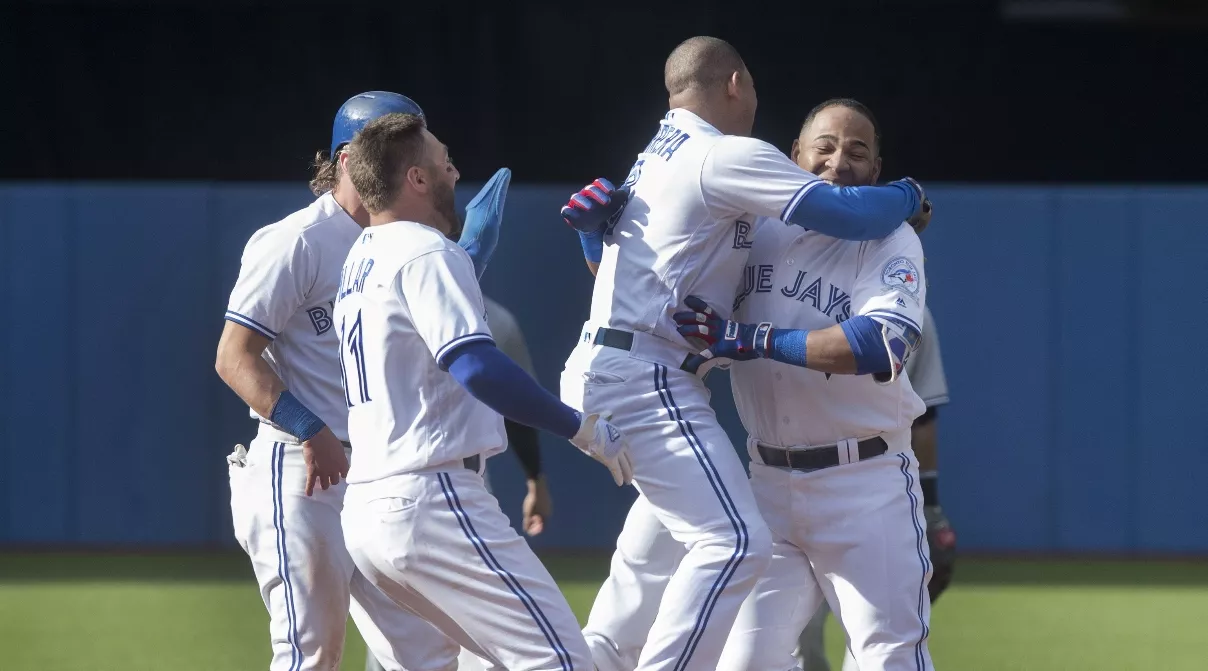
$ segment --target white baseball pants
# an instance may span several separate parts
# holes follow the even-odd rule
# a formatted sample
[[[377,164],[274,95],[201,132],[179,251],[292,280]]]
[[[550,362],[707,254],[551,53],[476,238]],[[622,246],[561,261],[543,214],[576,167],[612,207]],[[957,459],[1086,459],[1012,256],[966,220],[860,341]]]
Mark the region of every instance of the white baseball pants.
[[[562,401],[589,413],[606,413],[627,438],[633,459],[635,485],[656,516],[678,543],[689,549],[668,582],[636,667],[641,671],[715,671],[726,637],[745,598],[769,562],[772,536],[761,518],[740,460],[709,404],[709,392],[700,378],[670,365],[678,357],[681,362],[686,348],[665,351],[672,343],[636,333],[632,352],[580,342],[569,359],[562,377]]]
[[[245,454],[240,450],[228,457],[233,527],[236,538],[250,558],[270,620],[269,627],[272,654],[269,671],[336,671],[340,668],[348,616],[352,617],[371,651],[389,671],[450,671],[457,668],[458,646],[422,619],[402,609],[360,575],[345,548],[340,518],[346,483],[305,496],[305,467],[300,444],[275,441],[269,431],[263,429]]]
[[[479,475],[458,464],[348,486],[342,518],[345,543],[359,571],[396,603],[414,611],[454,641],[488,663],[512,671],[592,671],[591,658],[572,611],[554,581],[523,538],[513,528]]]
[[[723,671],[784,671],[798,667],[792,654],[803,629],[825,599],[848,634],[851,651],[861,671],[931,671],[933,667],[928,648],[930,605],[927,587],[931,572],[917,462],[909,446],[909,431],[885,436],[891,452],[866,460],[807,473],[751,463],[752,485],[761,510],[774,536],[773,555],[769,569],[759,580],[738,617],[718,668]]]

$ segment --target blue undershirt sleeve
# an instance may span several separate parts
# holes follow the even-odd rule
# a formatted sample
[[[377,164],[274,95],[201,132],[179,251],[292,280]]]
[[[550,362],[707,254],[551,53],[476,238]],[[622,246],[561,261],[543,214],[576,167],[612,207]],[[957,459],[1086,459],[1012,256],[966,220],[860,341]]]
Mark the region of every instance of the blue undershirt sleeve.
[[[850,345],[857,364],[857,375],[889,372],[891,368],[890,358],[881,334],[881,326],[876,320],[865,315],[857,315],[841,323],[842,328]]]
[[[535,380],[491,343],[483,341],[474,341],[458,347],[448,355],[448,371],[472,396],[505,417],[521,424],[541,429],[568,439],[576,434],[580,425],[579,414],[543,388]]]
[[[785,218],[786,222],[839,239],[864,241],[880,239],[889,235],[914,214],[920,205],[917,192],[905,184],[895,182],[884,186],[843,187],[823,184],[812,187]]]

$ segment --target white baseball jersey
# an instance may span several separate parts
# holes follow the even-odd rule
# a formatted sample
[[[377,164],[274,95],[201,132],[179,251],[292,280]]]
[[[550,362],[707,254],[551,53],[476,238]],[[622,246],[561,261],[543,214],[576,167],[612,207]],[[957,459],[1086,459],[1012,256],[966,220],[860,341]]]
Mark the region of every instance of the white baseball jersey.
[[[942,361],[938,333],[929,308],[925,307],[922,335],[917,349],[907,360],[905,368],[910,380],[911,385],[927,407],[943,405],[949,403],[949,393]]]
[[[314,201],[310,206],[256,232],[247,243],[242,257],[240,273],[229,299],[226,319],[249,328],[272,340],[262,356],[299,401],[323,420],[339,439],[347,440],[347,409],[340,383],[338,360],[332,354],[338,345],[331,316],[339,280],[339,269],[350,248],[362,229],[340,206],[328,192]]]
[[[639,155],[625,183],[632,197],[618,221],[608,234],[594,290],[590,322],[624,330],[646,332],[683,344],[672,317],[687,295],[699,296],[726,317],[752,243],[752,224],[760,215],[785,220],[812,187],[822,184],[817,177],[801,169],[770,144],[753,138],[727,136],[691,112],[678,108],[667,113],[656,136]]]
[[[925,316],[926,287],[921,244],[913,229],[904,223],[886,239],[868,242],[844,241],[776,222],[761,222],[736,302],[736,320],[750,323],[771,322],[774,327],[813,330],[831,327],[855,315],[866,315],[880,322],[893,321],[909,324],[920,333]],[[768,360],[757,360],[733,365],[730,370],[735,401],[746,430],[758,441],[782,447],[830,445],[847,438],[860,439],[909,427],[926,408],[911,386],[908,372],[889,385],[877,384],[870,375],[833,375]]]
[[[344,264],[334,313],[334,328],[339,337],[340,361],[345,386],[350,438],[357,450],[347,479],[350,484],[369,482],[481,454],[486,457],[504,450],[506,440],[502,416],[472,397],[446,370],[448,355],[461,345],[476,341],[493,342],[473,264],[464,250],[435,229],[413,222],[402,221],[367,228],[353,245]]]

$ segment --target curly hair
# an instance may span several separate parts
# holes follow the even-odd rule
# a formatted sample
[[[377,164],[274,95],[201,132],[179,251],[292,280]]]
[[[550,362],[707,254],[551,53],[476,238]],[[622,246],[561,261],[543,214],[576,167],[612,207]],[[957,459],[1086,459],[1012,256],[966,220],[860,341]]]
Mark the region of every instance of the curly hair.
[[[333,191],[339,182],[340,170],[338,159],[338,153],[329,159],[324,151],[317,151],[312,164],[313,175],[309,183],[309,188],[315,196],[319,196],[329,191]]]

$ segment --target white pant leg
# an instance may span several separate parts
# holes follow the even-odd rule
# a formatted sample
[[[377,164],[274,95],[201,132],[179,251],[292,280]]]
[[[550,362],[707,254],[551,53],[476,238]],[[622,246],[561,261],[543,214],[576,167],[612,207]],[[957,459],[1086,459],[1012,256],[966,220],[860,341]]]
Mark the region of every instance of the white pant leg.
[[[800,476],[799,502],[810,501],[809,530],[803,545],[819,584],[848,636],[850,651],[860,671],[930,671],[933,667],[928,647],[930,604],[927,586],[931,573],[916,458],[909,450]]]
[[[457,652],[455,665],[448,667],[460,671],[490,671],[496,667],[479,658],[467,649],[461,647]],[[395,671],[395,668],[388,668],[377,660],[372,645],[368,645],[370,649],[366,657],[365,671]],[[445,659],[446,645],[452,645],[456,649],[457,645],[433,627],[432,629],[438,638],[434,642],[442,651],[439,657],[425,655],[424,658],[433,659]],[[484,464],[482,476],[486,490],[493,495],[489,471]],[[420,667],[407,666],[404,671],[420,671]],[[416,654],[405,658],[414,660]],[[434,667],[423,668],[441,669],[446,667]],[[353,609],[355,614],[356,608],[354,604]],[[405,648],[400,653],[405,654]],[[354,622],[356,618],[354,613]]]
[[[697,376],[630,357],[621,350],[602,348],[591,363],[589,374],[568,368],[562,378],[562,400],[587,412],[606,412],[627,437],[633,459],[635,484],[674,538],[689,549],[668,585],[639,659],[638,670],[714,671],[729,631],[741,605],[771,558],[771,537],[758,512],[741,461],[709,404],[709,391]]]
[[[268,614],[272,654],[270,671],[338,670],[342,654],[349,607],[349,583],[355,567],[342,548],[339,515],[344,484],[307,498],[304,491],[305,469],[300,447],[258,438],[252,442],[244,463],[229,465],[234,535],[251,560]]]
[[[388,661],[387,671],[438,671],[455,668],[449,665],[456,657],[456,647],[420,618],[399,608],[375,590],[368,592],[344,546],[340,518],[346,484],[304,495],[305,469],[301,446],[256,438],[243,463],[229,465],[233,527],[236,538],[251,560],[270,619],[271,671],[337,670],[342,657],[347,619],[350,611],[365,640],[375,642],[376,653]],[[364,617],[362,603],[379,612],[379,619],[386,624],[393,641],[387,645],[386,636]],[[396,659],[392,651],[397,644],[400,657]]]
[[[415,611],[463,647],[490,663],[514,671],[591,670],[590,656],[571,609],[548,572],[510,524],[478,474],[462,468],[452,468],[445,472],[404,475],[349,487],[343,517],[346,544],[357,566],[371,582],[397,602]]]
[[[785,471],[757,472],[752,464],[754,496],[774,538],[772,558],[767,570],[759,579],[745,602],[726,641],[719,671],[787,671],[798,668],[798,661],[793,654],[802,631],[819,610],[824,598],[805,554],[792,540],[797,519],[791,476]]]
[[[803,671],[831,671],[825,652],[825,626],[830,610],[824,599],[821,604],[807,625],[802,631],[798,641],[798,646],[794,654]]]
[[[674,539],[656,515],[650,503],[640,495],[630,508],[611,560],[610,574],[601,587],[593,604],[584,633],[598,671],[633,671],[637,666],[639,657],[651,627],[656,618],[666,586],[687,551],[683,545]]]

